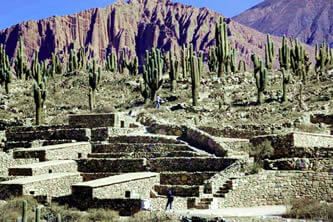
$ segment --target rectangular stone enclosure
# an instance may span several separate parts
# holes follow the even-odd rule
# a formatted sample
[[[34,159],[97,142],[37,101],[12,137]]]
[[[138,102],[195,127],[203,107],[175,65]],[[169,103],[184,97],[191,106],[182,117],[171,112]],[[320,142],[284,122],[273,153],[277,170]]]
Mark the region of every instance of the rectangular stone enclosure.
[[[70,115],[68,116],[69,124],[70,126],[75,127],[91,128],[104,127],[119,127],[120,129],[121,125],[122,127],[120,119],[119,114],[111,113],[103,113],[99,114],[88,114]],[[122,128],[126,127],[124,126],[124,124]]]
[[[55,160],[77,159],[86,158],[89,153],[91,153],[91,144],[88,142],[81,142],[79,143],[71,143],[54,145],[35,148],[21,148],[15,149],[13,154],[15,159],[16,158],[36,158],[40,160],[40,161]]]
[[[143,172],[145,173],[130,173],[119,175],[109,177],[86,182],[79,183],[72,186],[72,196],[75,203],[76,207],[83,209],[95,205],[98,200],[127,199],[146,199],[150,197],[150,192],[153,188],[153,186],[159,182],[159,174],[157,173]]]
[[[23,195],[38,196],[45,197],[49,198],[56,197],[66,196],[71,194],[71,185],[82,181],[82,178],[79,173],[56,173],[52,174],[47,174],[41,175],[22,178],[9,181],[1,182],[0,185],[0,199],[6,199],[12,197],[18,197]]]
[[[10,168],[9,169],[9,175],[12,176],[35,176],[45,174],[58,173],[73,172],[77,172],[77,164],[75,160],[56,160],[52,161],[49,161],[43,162],[24,165],[17,166]]]

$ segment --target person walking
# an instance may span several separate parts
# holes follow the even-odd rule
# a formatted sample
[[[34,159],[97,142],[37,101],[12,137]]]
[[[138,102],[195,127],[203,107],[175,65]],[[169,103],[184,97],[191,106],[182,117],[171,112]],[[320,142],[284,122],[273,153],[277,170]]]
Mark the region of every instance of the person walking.
[[[172,205],[174,198],[173,194],[171,189],[168,189],[167,194],[167,202],[165,210],[169,209],[168,208],[168,206],[170,210],[172,209]]]
[[[160,96],[158,95],[156,98],[155,104],[156,108],[156,109],[160,109],[161,104],[162,100]]]

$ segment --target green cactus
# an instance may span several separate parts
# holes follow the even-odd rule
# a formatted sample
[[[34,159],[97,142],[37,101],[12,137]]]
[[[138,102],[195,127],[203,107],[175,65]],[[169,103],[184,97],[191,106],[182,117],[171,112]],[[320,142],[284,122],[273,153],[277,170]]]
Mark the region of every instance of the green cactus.
[[[231,59],[230,66],[230,70],[232,73],[236,73],[238,72],[237,68],[238,68],[236,64],[236,61],[237,53],[235,49],[232,49],[231,54],[230,61]]]
[[[132,75],[136,76],[138,73],[139,66],[138,62],[138,58],[137,57],[133,57],[135,58],[131,61],[126,61],[125,66],[126,64],[126,67],[131,75]]]
[[[257,92],[257,104],[261,105],[264,101],[264,91],[266,90],[267,80],[267,70],[262,61],[258,59],[258,58],[254,53],[251,57],[252,60],[254,65],[254,77],[256,82]]]
[[[316,45],[316,52],[315,57],[316,61],[315,70],[317,74],[317,78],[319,81],[319,75],[323,75],[326,74],[329,69],[333,68],[333,54],[332,49],[330,49],[327,43],[323,43],[319,46],[320,45]]]
[[[101,73],[101,68],[99,67],[97,68],[96,60],[94,59],[91,66],[90,64],[88,69],[89,75],[89,84],[90,88],[88,96],[89,98],[89,105],[90,111],[94,111],[93,110],[95,106],[95,93],[97,89],[98,91],[98,85],[100,81]]]
[[[193,106],[197,106],[198,105],[198,101],[200,84],[200,76],[202,75],[201,71],[200,62],[200,58],[196,58],[198,57],[194,54],[193,53],[191,57],[190,55],[190,61],[191,67],[190,71],[191,75],[192,91],[192,104]]]
[[[285,68],[282,68],[281,73],[282,71],[283,85],[282,100],[280,101],[285,102],[288,100],[287,93],[287,87],[289,83],[290,85],[291,81],[291,77],[290,70],[286,70]]]
[[[16,74],[16,76],[20,79],[22,79],[23,75],[26,71],[27,67],[26,61],[24,53],[24,45],[22,37],[20,37],[19,40],[19,44],[15,61],[15,66],[14,66]]]
[[[296,76],[299,76],[303,83],[304,84],[306,83],[307,77],[308,74],[310,70],[311,62],[302,44],[296,39],[292,44],[293,47],[291,51],[291,65],[293,72]]]
[[[267,35],[267,43],[265,45],[265,65],[268,70],[272,70],[275,59],[274,43],[273,43],[271,38],[270,35]]]
[[[6,53],[3,45],[1,43],[0,45],[0,83],[1,85],[5,85],[5,88],[6,94],[9,94],[9,86],[12,80],[12,73],[8,55]]]
[[[223,77],[225,72],[228,73],[232,72],[232,68],[235,68],[235,59],[236,55],[235,51],[231,50],[231,49],[228,37],[228,27],[226,23],[224,22],[222,17],[221,16],[219,22],[216,23],[215,37],[216,45],[216,54],[218,61],[218,77]]]
[[[117,72],[117,68],[118,64],[117,57],[116,53],[112,53],[112,52],[107,56],[106,61],[106,70],[114,73]]]
[[[218,62],[216,54],[216,49],[215,47],[211,47],[209,51],[209,56],[208,63],[209,71],[211,72],[215,72],[213,73],[217,72],[218,68]]]
[[[163,60],[161,51],[158,49],[154,48],[150,51],[146,51],[144,70],[143,76],[145,84],[147,84],[150,90],[151,101],[155,101],[156,99],[157,93],[162,86],[164,82],[163,79],[163,70],[164,60]]]
[[[172,93],[176,88],[177,86],[178,74],[178,61],[176,57],[172,51],[169,51],[169,60],[170,66],[169,71],[169,75],[171,83],[171,89]]]
[[[47,74],[45,73],[45,69],[44,69],[40,66],[42,66],[38,61],[36,55],[38,54],[35,54],[35,58],[32,63],[32,69],[31,67],[32,72],[32,76],[34,79],[33,88],[33,92],[35,107],[36,116],[35,121],[36,121],[36,125],[40,125],[42,121],[42,117],[43,109],[46,99],[47,93],[46,88],[47,78]]]
[[[23,200],[22,205],[22,215],[21,219],[22,218],[21,222],[28,222],[28,218],[27,207],[27,201],[25,200]]]
[[[246,64],[244,60],[240,60],[238,66],[238,72],[241,73],[245,73],[247,71]]]
[[[36,207],[35,212],[35,222],[40,222],[41,212],[41,208],[40,207]]]
[[[188,45],[184,45],[182,46],[181,55],[181,60],[182,74],[182,78],[185,79],[188,75],[190,67],[190,61],[189,59],[191,54],[190,49],[186,46]]]
[[[279,50],[279,58],[280,68],[281,70],[284,69],[288,71],[290,70],[291,66],[291,51],[289,47],[287,42],[287,38],[284,36],[283,35],[282,46]]]
[[[57,218],[56,222],[62,222],[62,219],[61,214],[57,214]]]

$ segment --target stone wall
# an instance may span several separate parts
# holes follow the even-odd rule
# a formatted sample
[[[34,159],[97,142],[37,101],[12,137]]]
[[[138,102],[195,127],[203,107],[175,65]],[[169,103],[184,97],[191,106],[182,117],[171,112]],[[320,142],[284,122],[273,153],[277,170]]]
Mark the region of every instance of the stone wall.
[[[14,159],[13,156],[12,152],[7,153],[5,152],[0,152],[0,176],[7,176],[8,174],[8,168],[15,166],[39,162],[39,160],[37,159]]]
[[[190,172],[205,171],[222,171],[236,161],[236,159],[230,158],[223,158],[201,157],[189,158],[183,157],[185,158],[162,158],[150,159],[148,163],[151,171],[157,172],[170,171],[186,171]]]
[[[333,175],[326,172],[296,171],[263,171],[261,173],[240,178],[233,183],[233,190],[226,194],[225,198],[220,203],[220,207],[247,207],[265,205],[276,205],[285,204],[289,201],[296,198],[307,197],[330,202],[333,202]]]
[[[168,190],[172,190],[172,192],[174,196],[183,197],[199,197],[200,193],[200,186],[196,185],[197,186],[179,185],[155,185],[155,186],[154,190],[160,195],[166,196],[168,192]]]
[[[87,114],[69,115],[68,118],[69,126],[81,128],[87,128],[106,127],[119,127],[120,129],[120,118],[118,114],[112,113],[100,113],[98,114]]]
[[[93,148],[92,148],[94,153],[118,153],[145,152],[161,152],[180,151],[193,151],[185,144],[176,144],[156,143],[109,143],[105,144],[101,143],[93,143]],[[126,142],[126,140],[122,141]]]
[[[86,159],[78,160],[78,170],[81,172],[87,172],[91,173],[96,172],[119,172],[117,173],[124,172],[122,173],[129,172],[139,172],[146,171],[146,164],[147,166],[146,159],[139,159]]]
[[[71,194],[71,185],[82,181],[82,178],[79,173],[59,173],[55,174],[40,175],[32,177],[28,177],[2,182],[0,184],[0,199],[5,199],[10,197],[26,195],[37,196],[45,196],[49,198],[54,197],[59,197],[69,195]]]
[[[333,157],[333,136],[329,135],[321,134],[315,134],[295,132],[293,133],[286,134],[280,135],[271,135],[254,137],[249,141],[254,145],[258,145],[266,140],[270,141],[274,149],[274,153],[273,158],[299,157]]]
[[[98,127],[100,128],[95,128],[91,129],[91,140],[94,141],[107,141],[110,136],[120,135],[124,135],[135,132],[142,129],[136,128],[125,128],[107,127]]]
[[[314,114],[310,116],[310,120],[311,122],[316,124],[319,123],[325,123],[323,124],[333,125],[333,115],[319,114]]]
[[[91,152],[91,144],[88,142],[82,142],[80,143],[74,143],[62,144],[33,148],[28,149],[24,148],[19,149],[15,149],[14,154],[14,158],[37,158],[41,161],[52,160],[58,160],[75,159],[86,158],[89,152],[90,154]]]
[[[270,170],[309,170],[321,172],[332,172],[333,174],[333,159],[331,158],[281,158],[283,159],[269,160],[265,160],[265,164],[264,162],[265,169]],[[303,166],[299,163],[303,162]]]
[[[205,181],[209,179],[217,173],[215,172],[164,172],[160,174],[160,184],[162,184],[167,185],[165,184],[174,185],[200,185],[204,184]]]

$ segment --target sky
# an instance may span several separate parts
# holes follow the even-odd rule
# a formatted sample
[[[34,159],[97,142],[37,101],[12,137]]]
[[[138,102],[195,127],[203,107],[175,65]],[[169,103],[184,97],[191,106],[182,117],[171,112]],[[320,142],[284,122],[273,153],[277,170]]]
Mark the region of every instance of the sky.
[[[72,14],[86,9],[98,7],[103,7],[107,5],[112,4],[115,0],[0,0],[0,30],[24,21],[41,19],[56,15],[57,16]],[[232,17],[261,2],[263,0],[172,0],[175,2],[183,3],[197,7],[206,7],[219,12],[228,17]]]

